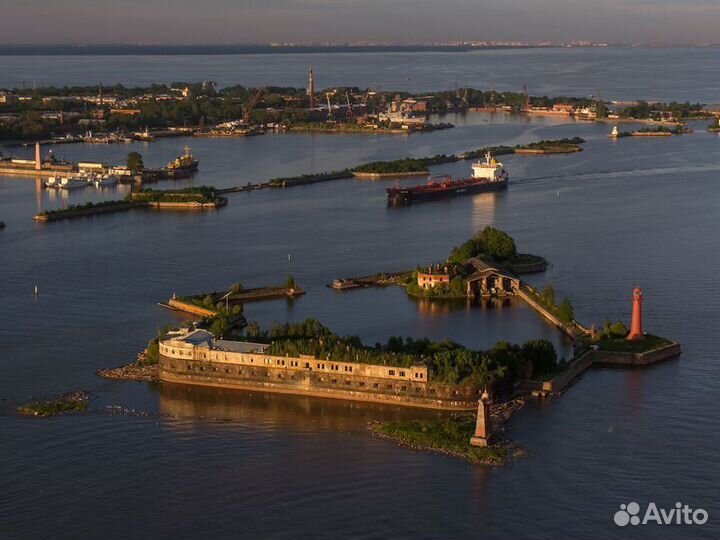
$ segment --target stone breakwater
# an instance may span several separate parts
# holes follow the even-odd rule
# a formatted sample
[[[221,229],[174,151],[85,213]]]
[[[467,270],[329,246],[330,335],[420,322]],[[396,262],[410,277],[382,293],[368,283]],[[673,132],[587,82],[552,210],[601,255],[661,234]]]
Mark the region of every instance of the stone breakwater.
[[[227,199],[219,196],[214,202],[202,203],[194,201],[186,202],[130,201],[123,203],[103,205],[97,205],[86,208],[80,207],[37,214],[33,218],[34,221],[42,223],[108,213],[143,208],[160,209],[158,210],[198,211],[209,210],[218,208],[227,204]]]
[[[144,206],[142,203],[128,202],[127,203],[107,206],[95,206],[88,208],[81,208],[50,213],[44,213],[38,214],[33,217],[34,221],[43,223],[92,215],[116,212],[129,210],[137,207]]]
[[[593,366],[603,366],[631,368],[648,366],[678,357],[682,352],[680,343],[673,342],[663,347],[642,353],[620,352],[591,349],[581,354],[571,361],[566,369],[551,379],[544,381],[523,381],[522,387],[536,394],[543,395],[559,394],[582,375],[585,371]]]

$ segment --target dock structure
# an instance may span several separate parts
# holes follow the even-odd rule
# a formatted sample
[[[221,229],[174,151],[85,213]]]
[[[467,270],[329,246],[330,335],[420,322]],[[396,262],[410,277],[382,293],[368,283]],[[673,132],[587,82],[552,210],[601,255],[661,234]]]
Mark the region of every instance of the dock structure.
[[[413,272],[408,271],[400,271],[396,272],[382,273],[356,277],[342,278],[335,278],[332,283],[326,286],[338,290],[344,290],[368,287],[377,286],[398,285],[405,281]]]

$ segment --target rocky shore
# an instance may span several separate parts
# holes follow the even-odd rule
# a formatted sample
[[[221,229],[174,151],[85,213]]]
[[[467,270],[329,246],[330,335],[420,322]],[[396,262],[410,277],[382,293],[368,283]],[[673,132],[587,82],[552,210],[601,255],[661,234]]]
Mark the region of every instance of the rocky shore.
[[[97,375],[104,378],[120,380],[143,381],[155,382],[159,381],[159,369],[157,364],[141,364],[134,363],[114,368],[108,368],[97,371]]]

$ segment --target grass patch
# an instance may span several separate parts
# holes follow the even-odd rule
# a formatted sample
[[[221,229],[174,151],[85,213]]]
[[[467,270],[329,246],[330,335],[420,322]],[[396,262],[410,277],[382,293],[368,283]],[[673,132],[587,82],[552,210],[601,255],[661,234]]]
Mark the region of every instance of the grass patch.
[[[372,427],[373,434],[393,440],[404,446],[419,450],[428,450],[466,459],[473,463],[499,465],[505,462],[510,456],[510,452],[507,447],[489,447],[483,448],[471,446],[469,442],[474,432],[475,424],[475,416],[469,414],[457,416],[447,420],[417,420],[393,423],[378,424]]]
[[[607,338],[601,339],[595,343],[601,351],[635,353],[643,353],[658,349],[672,344],[672,342],[662,337],[647,334],[644,340],[637,340],[629,341],[623,337]]]

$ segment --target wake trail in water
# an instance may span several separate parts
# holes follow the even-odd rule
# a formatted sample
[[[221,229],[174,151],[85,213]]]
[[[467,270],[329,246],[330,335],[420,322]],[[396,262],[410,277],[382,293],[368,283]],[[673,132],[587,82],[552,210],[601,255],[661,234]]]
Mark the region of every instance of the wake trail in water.
[[[615,171],[600,171],[589,173],[585,173],[573,174],[573,173],[532,177],[512,181],[513,184],[524,184],[549,180],[558,180],[569,179],[578,180],[607,179],[620,178],[634,176],[659,176],[672,174],[676,174],[714,172],[720,171],[720,164],[716,165],[673,167],[646,169],[634,169]]]

